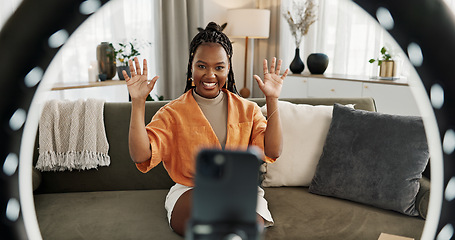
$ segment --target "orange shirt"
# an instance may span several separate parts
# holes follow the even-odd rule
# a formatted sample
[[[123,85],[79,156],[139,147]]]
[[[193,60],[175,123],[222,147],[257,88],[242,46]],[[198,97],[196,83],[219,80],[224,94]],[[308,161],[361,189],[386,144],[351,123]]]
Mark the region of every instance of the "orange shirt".
[[[142,172],[147,172],[162,161],[172,180],[177,183],[190,187],[195,186],[193,182],[195,171],[195,160],[198,152],[204,148],[212,148],[221,149],[221,146],[213,130],[192,95],[192,89],[175,100],[162,107],[154,116],[151,121],[146,127],[151,144],[152,156],[150,160],[135,165]],[[225,150],[246,150],[249,145],[254,145],[264,150],[264,135],[267,123],[257,104],[242,98],[224,89],[223,89],[228,99],[228,117],[227,136]],[[264,161],[273,162],[276,160],[266,157]]]

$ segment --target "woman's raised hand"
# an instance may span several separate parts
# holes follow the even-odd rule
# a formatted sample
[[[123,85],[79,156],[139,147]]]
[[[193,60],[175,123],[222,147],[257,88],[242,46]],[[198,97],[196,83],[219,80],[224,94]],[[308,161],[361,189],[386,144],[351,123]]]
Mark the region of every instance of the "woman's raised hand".
[[[131,79],[127,74],[125,70],[122,73],[126,81],[128,90],[132,100],[141,100],[145,101],[147,97],[153,89],[156,82],[159,77],[155,76],[149,83],[148,79],[147,62],[145,58],[143,61],[143,69],[141,72],[141,67],[139,61],[136,56],[134,59],[134,66],[132,60],[129,60],[129,66],[131,74]]]
[[[258,83],[259,87],[266,97],[279,98],[281,92],[283,81],[286,77],[288,73],[289,69],[286,69],[284,73],[280,77],[280,73],[282,62],[281,58],[276,64],[276,58],[274,57],[271,64],[270,71],[268,67],[267,61],[265,58],[263,62],[264,80],[261,79],[258,75],[254,75],[254,77]]]

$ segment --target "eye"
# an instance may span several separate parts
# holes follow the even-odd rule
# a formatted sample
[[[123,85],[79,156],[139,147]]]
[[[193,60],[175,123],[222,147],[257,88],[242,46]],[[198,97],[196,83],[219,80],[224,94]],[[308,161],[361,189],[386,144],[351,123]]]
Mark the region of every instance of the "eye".
[[[203,65],[197,65],[197,67],[201,69],[205,69],[206,67]]]
[[[217,65],[216,70],[223,70],[226,68],[223,66],[218,66]]]

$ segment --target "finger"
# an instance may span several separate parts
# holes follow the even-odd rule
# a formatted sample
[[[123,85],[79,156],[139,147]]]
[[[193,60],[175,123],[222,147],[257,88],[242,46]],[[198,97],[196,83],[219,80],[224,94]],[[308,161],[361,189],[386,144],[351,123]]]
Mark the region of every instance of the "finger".
[[[275,71],[276,58],[274,57],[272,60],[272,62],[270,68],[270,73],[274,73]]]
[[[280,60],[282,59],[278,60],[278,62],[275,73],[278,75],[280,74],[280,70],[282,65],[282,60]]]
[[[158,80],[159,76],[155,76],[148,84],[147,87],[148,87],[150,91],[149,93],[152,91],[155,85],[157,80]]]
[[[127,73],[126,70],[123,70],[122,73],[124,77],[124,78],[126,81],[127,83],[130,79],[130,78]]]
[[[141,75],[141,69],[138,58],[136,56],[134,59],[136,69],[136,73],[139,75]]]
[[[257,82],[260,89],[262,89],[264,85],[263,81],[262,80],[258,75],[255,75],[253,76],[254,78]]]
[[[134,69],[133,63],[131,59],[128,61],[131,75],[131,77],[134,77],[136,75]]]
[[[144,74],[147,80],[148,71],[147,62],[145,58],[143,61],[143,76]]]
[[[264,75],[268,73],[267,61],[265,58],[263,61],[263,71]]]
[[[284,73],[281,77],[281,79],[283,79],[284,80],[288,74],[289,70],[290,69],[286,69]]]

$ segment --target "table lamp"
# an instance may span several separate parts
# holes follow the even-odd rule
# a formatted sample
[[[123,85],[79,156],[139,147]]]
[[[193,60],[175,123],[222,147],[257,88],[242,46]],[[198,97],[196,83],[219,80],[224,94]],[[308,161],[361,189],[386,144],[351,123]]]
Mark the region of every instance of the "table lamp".
[[[240,91],[240,95],[245,98],[249,97],[250,91],[247,86],[248,42],[248,38],[259,39],[265,39],[269,37],[270,19],[270,10],[262,9],[232,9],[228,10],[227,21],[228,25],[227,34],[232,38],[245,38],[245,53],[244,76],[244,87]]]

